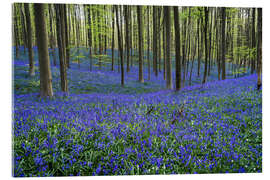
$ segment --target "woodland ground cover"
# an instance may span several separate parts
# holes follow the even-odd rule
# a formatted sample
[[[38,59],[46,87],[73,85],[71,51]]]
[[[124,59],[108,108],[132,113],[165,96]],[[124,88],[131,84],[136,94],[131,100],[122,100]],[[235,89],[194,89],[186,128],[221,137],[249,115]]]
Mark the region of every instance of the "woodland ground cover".
[[[228,79],[217,82],[215,69],[205,85],[200,84],[202,77],[196,77],[196,70],[193,71],[192,86],[187,86],[178,92],[165,90],[165,81],[161,78],[155,78],[154,74],[151,74],[151,80],[144,83],[137,82],[137,74],[138,70],[135,65],[126,76],[126,87],[121,89],[119,73],[109,71],[110,65],[104,66],[100,72],[96,66],[91,73],[88,69],[88,61],[83,58],[79,70],[77,65],[74,61],[68,70],[69,94],[60,93],[59,69],[52,66],[53,84],[55,95],[52,99],[43,99],[37,98],[39,87],[38,68],[34,77],[28,78],[28,72],[27,56],[21,56],[21,59],[14,59],[14,82],[13,137],[14,176],[108,175],[159,174],[206,173],[213,173],[262,172],[262,92],[255,89],[257,75],[248,75],[234,79],[232,73],[228,71]],[[177,117],[176,109],[185,101],[184,110],[182,118]],[[178,119],[175,125],[171,123],[174,119]],[[151,114],[146,113],[152,108]],[[146,68],[144,74],[147,78]]]

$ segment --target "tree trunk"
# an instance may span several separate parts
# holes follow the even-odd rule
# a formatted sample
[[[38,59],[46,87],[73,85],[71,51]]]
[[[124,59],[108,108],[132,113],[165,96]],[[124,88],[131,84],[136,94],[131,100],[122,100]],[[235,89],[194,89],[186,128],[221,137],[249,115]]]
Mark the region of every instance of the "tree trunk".
[[[56,47],[55,43],[56,44],[54,35],[53,22],[53,16],[52,12],[53,14],[52,8],[53,10],[53,5],[51,6],[49,6],[49,11],[50,19],[49,17],[50,23],[50,33],[51,31],[49,39],[50,41],[50,46],[52,54],[53,60],[53,65],[56,66],[56,58],[55,45]]]
[[[117,5],[116,8],[116,19],[117,23],[118,39],[118,47],[120,52],[121,68],[121,86],[124,87],[124,68],[123,55],[122,40],[121,34],[122,34],[121,32],[122,28],[122,24],[119,23],[120,19],[119,15],[120,17],[119,11]]]
[[[26,25],[27,37],[27,44],[29,60],[29,74],[30,76],[34,76],[35,74],[35,69],[33,53],[32,44],[32,33],[31,20],[29,8],[29,4],[27,3],[25,3],[24,6],[26,18],[26,23],[27,27]]]
[[[172,79],[172,75],[171,68],[172,70],[171,57],[170,52],[171,34],[171,24],[170,11],[170,7],[168,6],[164,6],[164,15],[166,26],[165,25],[166,29],[166,69],[166,87],[167,89],[171,89],[173,88]]]
[[[63,21],[65,30],[64,31],[65,35],[64,33],[65,38],[65,42],[66,58],[66,64],[67,68],[70,68],[70,57],[69,42],[69,32],[68,34],[69,30],[67,24],[67,14],[66,7],[67,9],[66,5],[67,7],[66,3],[63,7],[63,12],[64,16],[63,19],[64,17]]]
[[[147,55],[148,71],[148,79],[149,81],[151,76],[150,63],[150,31],[149,33],[150,27],[150,18],[149,20],[150,14],[150,6],[148,6],[147,11],[147,26],[148,24],[147,29],[147,49],[148,47],[147,51]]]
[[[129,40],[130,39],[129,36],[130,36],[129,33],[129,17],[128,10],[128,6],[124,6],[124,12],[125,22],[126,38],[126,55],[127,59],[126,70],[128,73],[130,70],[130,57],[129,48],[130,50],[129,45],[130,45]]]
[[[258,75],[257,84],[257,89],[261,89],[260,88],[262,85],[261,74],[262,76],[262,8],[258,8],[257,11],[258,9],[258,14],[257,18],[258,18],[257,22],[258,32],[258,36],[257,34],[258,38],[257,57],[257,77]]]
[[[90,67],[90,71],[92,71],[92,26],[91,22],[92,24],[91,19],[91,7],[92,6],[88,5],[88,25],[89,25],[88,29],[89,27],[88,32],[88,37],[89,53],[89,58],[90,62],[89,62],[90,64],[89,69]]]
[[[13,37],[15,45],[15,58],[18,59],[20,55],[19,54],[19,40],[18,25],[18,18],[16,4],[14,4],[13,9],[14,13],[13,11],[14,17],[14,21],[13,25],[14,23],[13,29],[14,33],[14,37]]]
[[[208,55],[208,47],[207,38],[207,34],[208,18],[208,11],[209,11],[207,7],[204,7],[205,17],[204,32],[205,38],[204,36],[205,40],[205,64],[204,71],[204,75],[202,83],[204,84],[206,82],[207,78],[207,71]]]
[[[165,32],[165,28],[164,15],[163,18],[163,77],[165,81],[166,79],[166,52],[165,54],[166,48],[166,41]]]
[[[158,71],[161,72],[161,30],[160,26],[161,28],[160,24],[161,12],[161,7],[158,7],[158,14],[157,18],[158,16],[157,23],[157,27],[158,31],[157,33],[158,37],[157,42],[158,40],[158,48],[157,46],[158,52]]]
[[[153,70],[155,74],[156,78],[158,76],[157,65],[157,7],[155,6],[153,6],[153,16],[152,14],[153,20],[153,44],[152,48],[153,46]]]
[[[114,37],[115,31],[114,33],[115,29],[115,21],[114,12],[115,6],[113,6],[112,9],[112,51],[111,49],[112,53],[112,58],[111,67],[111,71],[114,71],[114,43],[115,45],[114,41]]]
[[[101,70],[101,62],[102,48],[102,41],[101,26],[100,28],[101,22],[100,14],[99,10],[100,12],[99,8],[97,11],[98,25],[98,32],[99,46],[99,58],[98,62],[99,70]]]
[[[65,11],[65,5],[61,4],[55,4],[57,28],[57,34],[58,46],[59,54],[60,70],[61,88],[62,91],[64,92],[68,92],[67,76],[67,72],[66,67],[67,69],[66,52],[66,35],[65,20],[66,16]]]
[[[222,41],[221,45],[222,43],[222,48],[221,53],[222,53],[221,57],[222,67],[222,80],[226,79],[226,71],[225,56],[225,47],[226,43],[225,38],[225,28],[226,14],[226,10],[223,6],[221,9],[221,31]]]
[[[181,66],[180,49],[180,36],[179,21],[179,17],[178,6],[174,6],[174,16],[175,38],[175,59],[176,63],[175,67],[176,87],[176,91],[180,90],[181,88]]]
[[[139,38],[138,38],[139,54],[139,82],[143,83],[144,82],[143,75],[143,48],[144,50],[143,45],[144,45],[143,42],[143,25],[142,10],[142,6],[137,6],[137,10],[138,26],[138,34]]]
[[[255,33],[255,8],[252,8],[252,48],[256,48]],[[252,57],[251,64],[251,72],[253,75],[255,68],[255,57]]]
[[[40,74],[40,96],[43,97],[52,97],[53,95],[52,82],[52,78],[51,74],[49,57],[48,48],[48,42],[45,17],[45,12],[44,4],[36,3],[34,5],[35,25],[36,32],[36,36],[38,51],[39,66]]]

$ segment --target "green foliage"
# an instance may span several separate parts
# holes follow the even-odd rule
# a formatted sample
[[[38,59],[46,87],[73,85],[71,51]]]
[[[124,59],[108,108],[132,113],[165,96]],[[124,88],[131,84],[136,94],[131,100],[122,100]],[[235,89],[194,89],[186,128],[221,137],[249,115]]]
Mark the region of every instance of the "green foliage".
[[[242,74],[247,72],[247,69],[245,68],[240,68],[231,73],[234,75],[237,75]]]

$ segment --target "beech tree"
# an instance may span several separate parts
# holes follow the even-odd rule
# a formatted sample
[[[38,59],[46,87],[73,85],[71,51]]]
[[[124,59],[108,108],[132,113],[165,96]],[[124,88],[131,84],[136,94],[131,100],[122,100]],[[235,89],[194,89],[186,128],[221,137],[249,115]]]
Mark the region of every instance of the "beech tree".
[[[174,6],[174,16],[175,38],[175,58],[176,63],[175,68],[175,75],[176,82],[175,80],[176,87],[176,91],[180,90],[181,86],[181,67],[180,50],[180,37],[179,20],[179,16],[178,7],[176,6]]]
[[[34,57],[32,46],[32,33],[31,18],[29,9],[29,5],[30,4],[26,3],[24,5],[26,19],[26,23],[27,39],[28,52],[29,62],[29,74],[30,76],[34,76],[35,74],[35,70],[34,59],[33,55]]]
[[[52,80],[50,65],[48,47],[48,41],[46,25],[45,18],[45,10],[44,4],[36,3],[34,5],[35,29],[36,29],[36,36],[38,51],[39,68],[40,74],[40,96],[43,97],[53,97]]]
[[[171,22],[170,11],[170,7],[168,6],[164,6],[164,16],[166,32],[166,73],[166,87],[167,89],[171,89],[173,88],[172,79],[172,75],[171,68],[172,70],[171,57],[170,50],[171,36]]]
[[[142,10],[142,6],[137,6],[137,10],[138,26],[138,35],[139,39],[138,37],[139,54],[139,82],[143,83],[144,82],[143,75],[143,48],[144,50],[143,45],[143,25]]]
[[[65,5],[61,4],[56,4],[55,6],[57,25],[57,38],[59,54],[60,70],[61,86],[61,90],[64,92],[68,92],[67,71],[67,63],[66,40],[67,35],[66,34],[66,30],[65,21],[66,17],[65,10]]]

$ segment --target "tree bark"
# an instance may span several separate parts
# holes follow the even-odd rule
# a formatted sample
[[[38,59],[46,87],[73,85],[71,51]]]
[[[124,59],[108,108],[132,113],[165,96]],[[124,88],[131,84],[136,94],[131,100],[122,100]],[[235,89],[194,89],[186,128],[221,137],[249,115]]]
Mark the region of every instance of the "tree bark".
[[[165,25],[166,29],[166,69],[166,87],[167,89],[171,89],[173,88],[172,81],[172,75],[171,68],[172,70],[171,57],[170,52],[171,34],[171,24],[170,11],[170,7],[168,6],[164,6],[164,14],[166,26]]]
[[[222,80],[226,79],[226,71],[225,56],[225,50],[226,52],[225,47],[226,43],[225,38],[225,28],[226,14],[226,10],[223,6],[221,9],[221,28],[222,44],[221,42],[222,46],[221,54],[222,70]]]
[[[153,44],[152,46],[153,48],[153,70],[155,74],[156,78],[158,76],[157,65],[157,7],[155,6],[153,6],[153,16],[152,14],[153,20],[153,42],[152,40]]]
[[[91,14],[91,7],[92,6],[88,5],[88,27],[89,25],[88,29],[89,27],[88,32],[88,40],[89,52],[89,56],[90,63],[89,67],[91,72],[92,70],[92,29]]]
[[[204,7],[205,17],[204,31],[205,45],[205,61],[204,74],[202,83],[204,84],[206,82],[207,78],[207,71],[208,55],[208,49],[207,34],[208,18],[208,7]]]
[[[137,6],[137,10],[138,26],[138,34],[139,38],[138,38],[139,54],[139,82],[143,83],[144,82],[143,75],[143,48],[144,50],[143,45],[144,45],[143,42],[143,25],[142,10],[142,6]]]
[[[150,6],[148,6],[147,11],[147,22],[148,26],[147,27],[147,49],[148,47],[147,52],[147,56],[148,72],[148,79],[149,81],[151,76],[150,63],[150,31],[149,33],[150,29],[150,18],[149,20],[150,14]]]
[[[125,22],[126,38],[126,55],[127,59],[126,70],[128,73],[130,70],[130,57],[129,48],[130,50],[129,45],[130,45],[129,40],[130,39],[129,36],[130,36],[129,33],[129,17],[128,10],[128,6],[124,6],[124,12]]]
[[[179,21],[179,17],[178,6],[174,6],[174,16],[175,38],[175,58],[176,64],[175,68],[176,82],[176,91],[180,90],[181,88],[181,66],[180,49],[180,36]]]
[[[112,46],[111,44],[112,50],[111,49],[112,53],[112,58],[111,67],[111,71],[114,71],[114,43],[115,45],[114,41],[115,27],[115,19],[114,12],[115,6],[113,6],[112,9]]]
[[[57,36],[59,53],[60,71],[61,86],[61,90],[64,92],[68,92],[67,73],[67,69],[66,71],[67,66],[66,55],[66,39],[65,17],[65,5],[61,4],[55,4],[57,28]]]
[[[26,3],[24,5],[26,19],[26,23],[27,39],[27,44],[29,60],[29,74],[30,76],[34,76],[35,74],[35,69],[33,53],[32,44],[32,35],[31,18],[29,9],[29,5],[30,4]]]
[[[117,5],[116,8],[116,19],[117,23],[118,39],[118,47],[120,52],[121,68],[121,86],[124,87],[124,68],[123,55],[122,40],[121,34],[122,34],[121,32],[122,28],[122,24],[119,23],[120,19],[119,15],[120,17],[119,11]]]
[[[52,82],[52,78],[51,74],[49,57],[48,48],[48,42],[46,26],[44,9],[44,4],[36,3],[34,5],[35,25],[36,32],[36,36],[38,51],[39,66],[40,74],[40,96],[43,97],[52,97],[53,95]]]
[[[259,8],[257,9],[258,13],[258,17],[257,15],[258,20],[257,21],[258,33],[257,37],[258,36],[257,58],[257,77],[258,75],[257,84],[257,89],[261,89],[260,88],[262,85],[261,74],[262,76],[262,8]]]

